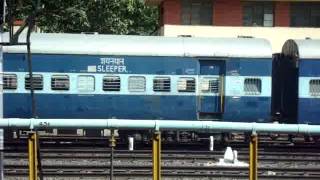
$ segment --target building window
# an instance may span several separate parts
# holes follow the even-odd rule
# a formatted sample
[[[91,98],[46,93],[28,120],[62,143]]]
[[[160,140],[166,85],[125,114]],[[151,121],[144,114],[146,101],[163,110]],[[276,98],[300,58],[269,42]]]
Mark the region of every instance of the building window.
[[[246,78],[244,81],[244,90],[245,94],[250,95],[257,95],[261,94],[261,79],[255,78]]]
[[[243,25],[246,26],[257,26],[272,27],[274,24],[274,20],[273,22],[274,16],[274,10],[273,3],[271,2],[244,2],[243,7]]]
[[[146,81],[145,77],[141,76],[132,76],[130,77],[129,78],[128,83],[128,87],[129,91],[134,92],[144,92],[146,89]]]
[[[178,82],[178,86],[177,88],[179,92],[195,92],[196,83],[195,82],[195,78],[191,78],[183,77],[179,79]]]
[[[219,88],[220,80],[217,76],[217,78],[206,78],[201,80],[201,91],[204,93],[219,93]]]
[[[51,89],[54,90],[69,90],[70,85],[69,76],[65,75],[53,75],[51,78]]]
[[[3,89],[10,89],[12,90],[17,89],[17,75],[13,74],[4,74],[3,79]]]
[[[121,83],[120,77],[118,76],[105,76],[103,79],[103,90],[106,91],[120,91]]]
[[[213,7],[212,0],[181,0],[181,4],[182,8],[181,13],[181,24],[184,25],[212,25],[212,21]]]
[[[38,74],[34,74],[32,75],[33,83],[33,89],[36,90],[42,90],[43,88],[43,76]],[[31,89],[31,81],[30,81],[31,79],[28,73],[25,77],[25,89],[29,89],[27,90]]]
[[[91,92],[95,90],[95,80],[94,76],[86,75],[81,75],[79,76],[78,77],[78,90],[81,92]]]
[[[320,96],[320,80],[318,79],[313,79],[315,80],[310,80],[309,85],[309,92],[311,96]]]
[[[320,3],[316,2],[293,2],[291,3],[290,18],[290,25],[293,27],[320,27]]]
[[[168,77],[156,77],[155,79],[154,77],[153,84],[153,90],[156,92],[170,92],[171,87],[170,82],[170,78]]]

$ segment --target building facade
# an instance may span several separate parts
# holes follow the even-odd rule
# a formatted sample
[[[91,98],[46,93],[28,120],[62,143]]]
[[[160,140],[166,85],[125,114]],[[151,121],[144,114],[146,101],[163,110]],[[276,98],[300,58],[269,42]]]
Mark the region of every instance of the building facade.
[[[253,1],[231,0],[145,0],[150,5],[158,6],[160,13],[160,25],[159,34],[166,36],[190,36],[213,37],[231,37],[248,36],[258,38],[267,38],[271,43],[273,48],[273,52],[280,52],[283,44],[287,39],[303,39],[307,38],[316,39],[320,39],[320,1],[314,0],[309,1],[301,0],[273,1],[269,0]]]

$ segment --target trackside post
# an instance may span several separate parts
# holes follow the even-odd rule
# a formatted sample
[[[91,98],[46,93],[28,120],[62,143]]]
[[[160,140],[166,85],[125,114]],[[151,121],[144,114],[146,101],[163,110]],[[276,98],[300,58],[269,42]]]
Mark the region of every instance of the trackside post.
[[[160,131],[155,131],[153,135],[153,140],[152,138],[153,144],[153,176],[153,180],[161,180],[161,135]]]
[[[256,132],[252,133],[250,140],[250,161],[249,168],[250,180],[257,180],[258,178],[258,146],[258,136]]]

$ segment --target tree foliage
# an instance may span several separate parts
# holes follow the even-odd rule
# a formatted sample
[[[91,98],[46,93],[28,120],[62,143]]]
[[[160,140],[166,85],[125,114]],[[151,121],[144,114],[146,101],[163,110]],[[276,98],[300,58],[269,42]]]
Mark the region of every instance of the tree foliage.
[[[53,0],[41,0],[41,9],[37,16],[37,25],[43,32],[65,32],[69,33],[90,32],[97,32],[103,34],[150,34],[158,28],[158,13],[157,8],[146,6],[143,0]],[[27,0],[23,2],[17,17],[26,17],[33,7],[30,4],[35,0]]]

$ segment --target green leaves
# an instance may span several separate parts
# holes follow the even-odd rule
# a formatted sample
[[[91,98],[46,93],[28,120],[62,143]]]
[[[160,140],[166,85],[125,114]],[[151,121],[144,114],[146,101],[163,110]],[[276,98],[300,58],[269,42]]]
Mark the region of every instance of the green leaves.
[[[42,10],[37,17],[37,24],[43,32],[64,32],[69,33],[92,32],[97,32],[103,34],[136,34],[145,35],[154,32],[158,27],[158,10],[154,7],[149,7],[144,4],[143,0],[54,0],[56,1],[48,0],[41,0],[43,9]],[[19,13],[26,17],[31,8],[26,3],[31,0],[29,0],[24,3],[23,10]]]

